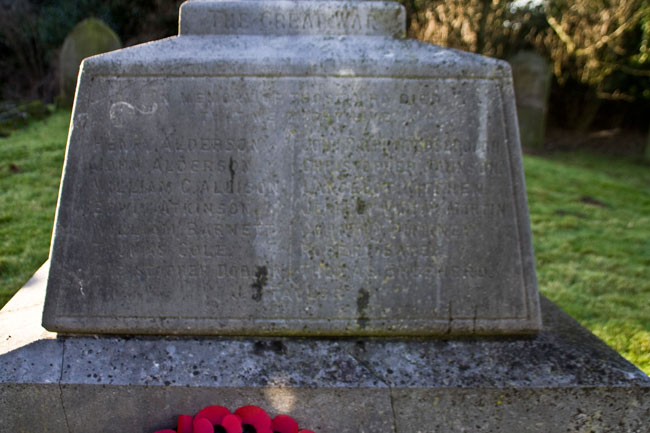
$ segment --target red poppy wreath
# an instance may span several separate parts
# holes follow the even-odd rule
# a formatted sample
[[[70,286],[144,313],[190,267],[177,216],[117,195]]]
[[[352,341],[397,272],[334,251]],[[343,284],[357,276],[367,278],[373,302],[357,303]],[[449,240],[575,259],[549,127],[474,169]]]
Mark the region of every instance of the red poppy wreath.
[[[154,433],[314,433],[305,429],[299,429],[298,424],[293,418],[287,415],[281,414],[272,419],[263,409],[252,405],[240,407],[233,413],[223,406],[212,405],[204,408],[194,416],[184,415],[179,416],[176,430],[168,429],[160,430]]]

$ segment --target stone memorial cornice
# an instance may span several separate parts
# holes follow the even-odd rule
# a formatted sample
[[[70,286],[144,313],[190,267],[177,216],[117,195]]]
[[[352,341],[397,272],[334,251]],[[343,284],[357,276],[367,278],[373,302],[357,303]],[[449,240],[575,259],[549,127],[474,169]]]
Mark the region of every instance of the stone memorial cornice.
[[[395,39],[387,37],[343,36],[336,37],[308,36],[217,35],[209,36],[186,35],[131,47],[86,59],[82,66],[83,72],[97,76],[156,76],[167,77],[206,76],[253,76],[266,77],[289,76],[299,77],[400,77],[406,79],[481,79],[511,81],[511,71],[508,62],[433,45],[426,45],[410,39]],[[354,45],[353,40],[361,43]]]

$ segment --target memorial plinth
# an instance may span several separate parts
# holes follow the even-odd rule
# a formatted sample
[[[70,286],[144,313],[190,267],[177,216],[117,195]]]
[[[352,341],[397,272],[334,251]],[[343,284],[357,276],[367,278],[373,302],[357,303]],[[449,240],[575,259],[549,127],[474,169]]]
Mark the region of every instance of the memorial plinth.
[[[54,233],[44,322],[47,329],[68,333],[196,334],[215,335],[393,335],[523,334],[538,332],[541,325],[510,69],[506,62],[403,39],[406,14],[397,2],[195,1],[180,7],[180,36],[87,59],[81,70]]]

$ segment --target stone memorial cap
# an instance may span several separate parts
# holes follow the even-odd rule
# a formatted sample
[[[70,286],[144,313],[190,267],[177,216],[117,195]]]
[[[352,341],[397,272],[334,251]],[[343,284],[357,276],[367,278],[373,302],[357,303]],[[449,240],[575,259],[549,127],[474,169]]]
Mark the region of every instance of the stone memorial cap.
[[[505,62],[405,39],[405,11],[396,2],[310,1],[232,1],[192,0],[181,5],[179,36],[90,58],[83,62],[71,126],[54,232],[44,318],[46,329],[67,333],[253,335],[444,335],[519,334],[539,331],[541,323],[510,67]]]

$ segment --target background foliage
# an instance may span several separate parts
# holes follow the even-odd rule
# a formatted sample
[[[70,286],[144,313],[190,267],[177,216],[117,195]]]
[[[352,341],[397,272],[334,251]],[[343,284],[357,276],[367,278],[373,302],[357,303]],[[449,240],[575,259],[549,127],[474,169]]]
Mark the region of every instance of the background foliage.
[[[550,120],[560,127],[584,130],[596,124],[599,129],[630,128],[647,131],[650,108],[650,0],[402,0],[408,11],[409,36],[437,44],[506,59],[522,49],[532,49],[546,57],[552,65],[555,79],[551,99]],[[0,0],[0,99],[40,99],[51,102],[58,93],[57,66],[58,52],[66,35],[76,23],[90,16],[98,17],[113,28],[126,46],[171,35],[177,33],[177,15],[181,0]]]
[[[88,17],[97,17],[110,26],[120,37],[124,45],[132,45],[177,34],[178,10],[182,0],[0,0],[0,99],[41,99],[51,102],[58,93],[58,54],[66,36],[76,24]]]
[[[560,127],[585,130],[596,123],[600,129],[624,127],[647,130],[650,116],[650,2],[646,0],[551,0],[532,2],[517,0],[403,0],[409,14],[409,36],[428,42],[506,59],[522,49],[534,50],[548,59],[554,71],[554,82],[550,110],[551,120]]]

